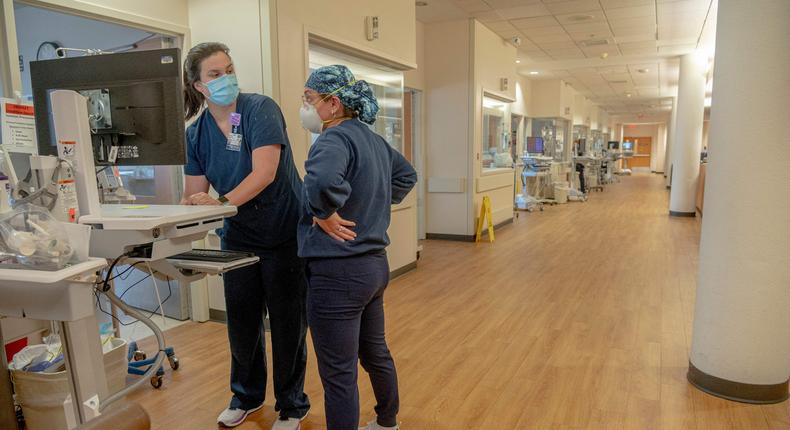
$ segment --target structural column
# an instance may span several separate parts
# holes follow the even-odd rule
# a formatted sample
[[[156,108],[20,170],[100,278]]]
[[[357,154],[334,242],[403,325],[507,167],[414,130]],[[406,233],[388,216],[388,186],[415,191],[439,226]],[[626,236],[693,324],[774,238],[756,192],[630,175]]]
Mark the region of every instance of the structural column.
[[[674,134],[676,129],[677,97],[672,97],[672,104],[667,132],[667,138],[665,150],[664,169],[665,184],[668,190],[671,185],[671,171],[672,161],[671,157],[672,152],[671,149],[674,142]]]
[[[786,0],[763,0],[756,2],[721,0],[718,5],[716,57],[711,115],[710,147],[700,250],[700,263],[688,380],[695,386],[714,395],[734,400],[755,403],[772,403],[787,400],[790,369],[790,201],[786,196],[790,180],[790,143],[787,132],[787,101],[790,97],[790,86],[787,81],[790,68],[790,52],[787,48],[790,8]]]
[[[692,217],[696,215],[696,193],[699,174],[704,114],[704,107],[707,59],[700,51],[681,57],[678,95],[677,100],[676,126],[675,137],[672,149],[672,171],[670,199],[670,215],[677,216],[688,216]]]

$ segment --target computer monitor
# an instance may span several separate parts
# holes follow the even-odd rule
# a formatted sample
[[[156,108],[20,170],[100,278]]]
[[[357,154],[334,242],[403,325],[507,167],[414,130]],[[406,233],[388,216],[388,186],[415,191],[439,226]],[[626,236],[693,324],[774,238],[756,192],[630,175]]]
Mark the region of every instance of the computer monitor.
[[[530,154],[543,154],[544,150],[544,141],[542,137],[527,137],[527,152]]]
[[[633,151],[633,142],[623,142],[622,147],[623,150],[626,151]]]
[[[31,62],[30,67],[39,155],[57,155],[57,145],[53,124],[49,95],[51,91],[61,89],[74,90],[87,97],[94,157],[96,165],[176,165],[185,163],[184,113],[180,57],[180,49],[173,48],[36,61]]]
[[[620,143],[619,141],[608,141],[607,145],[607,149],[610,150],[615,150],[619,149]]]

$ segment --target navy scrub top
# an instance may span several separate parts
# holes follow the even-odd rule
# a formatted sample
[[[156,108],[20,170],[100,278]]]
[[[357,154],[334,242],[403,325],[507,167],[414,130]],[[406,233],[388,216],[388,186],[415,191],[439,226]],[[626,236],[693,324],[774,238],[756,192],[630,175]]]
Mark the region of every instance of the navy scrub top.
[[[187,149],[187,162],[184,174],[192,176],[205,176],[214,189],[221,195],[228,194],[252,172],[252,150],[269,145],[282,144],[278,168],[274,181],[255,197],[238,208],[238,214],[225,220],[224,228],[220,234],[227,248],[243,250],[271,249],[295,239],[297,225],[301,211],[302,182],[295,167],[291,146],[286,133],[286,124],[279,107],[271,98],[262,95],[241,93],[236,100],[236,112],[241,114],[241,124],[235,131],[243,136],[240,151],[227,149],[227,139],[207,109],[186,131]]]

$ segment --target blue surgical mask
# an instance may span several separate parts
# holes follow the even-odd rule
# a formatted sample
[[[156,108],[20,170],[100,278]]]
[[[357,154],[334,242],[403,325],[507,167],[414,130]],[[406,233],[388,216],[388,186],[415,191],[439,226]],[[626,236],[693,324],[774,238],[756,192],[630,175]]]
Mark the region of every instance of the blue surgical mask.
[[[237,79],[235,74],[226,74],[203,84],[210,91],[209,100],[213,103],[222,106],[227,106],[233,103],[236,99],[239,93],[239,89]]]

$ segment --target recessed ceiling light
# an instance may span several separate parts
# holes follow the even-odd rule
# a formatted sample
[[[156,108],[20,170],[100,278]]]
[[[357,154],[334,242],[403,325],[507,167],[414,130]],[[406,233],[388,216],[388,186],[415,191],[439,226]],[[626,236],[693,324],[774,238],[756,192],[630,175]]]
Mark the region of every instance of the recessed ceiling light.
[[[648,73],[649,71],[650,70],[646,68],[643,68],[636,70],[640,73]]]
[[[415,4],[416,6],[421,7],[428,6],[428,2],[424,1],[416,1]]]
[[[518,59],[516,60],[515,61],[516,64],[520,64],[521,62],[522,61]]]
[[[607,52],[603,52],[605,53],[600,54],[600,58],[602,59],[606,59],[608,57],[608,53]]]
[[[532,75],[537,75],[540,73],[537,71],[530,71],[529,74]]]
[[[628,97],[628,98],[632,97],[632,94],[630,93],[625,93],[626,97]]]

